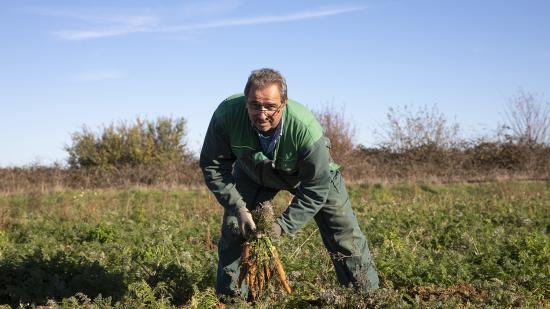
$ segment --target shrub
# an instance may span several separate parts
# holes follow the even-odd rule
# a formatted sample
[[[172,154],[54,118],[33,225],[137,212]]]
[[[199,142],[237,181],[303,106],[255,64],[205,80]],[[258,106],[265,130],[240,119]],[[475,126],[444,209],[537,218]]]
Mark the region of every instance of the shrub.
[[[383,147],[396,151],[400,151],[430,146],[427,148],[438,148],[447,149],[455,147],[459,144],[459,138],[460,128],[458,123],[448,123],[446,116],[438,110],[437,105],[430,107],[426,106],[418,108],[415,112],[405,105],[403,109],[399,108],[389,108],[387,115],[387,125],[385,131],[377,133]]]
[[[134,123],[121,122],[120,124],[103,127],[99,133],[95,133],[85,126],[81,132],[72,133],[72,145],[64,147],[69,155],[68,162],[70,167],[75,169],[86,168],[98,168],[105,170],[129,166],[162,166],[174,162],[185,161],[191,158],[191,154],[183,140],[186,133],[186,121],[182,118],[159,118],[155,121],[144,120],[137,118]]]
[[[519,90],[519,93],[511,98],[506,106],[505,113],[505,120],[504,129],[510,130],[510,138],[514,141],[521,144],[550,144],[550,102],[543,103],[541,99],[530,93]]]
[[[353,154],[355,147],[354,141],[355,135],[355,128],[351,123],[347,121],[343,110],[339,111],[335,110],[333,105],[326,104],[320,111],[313,111],[319,121],[325,132],[325,136],[329,138],[331,142],[331,155],[335,162],[341,164],[346,163],[348,166],[353,157]]]

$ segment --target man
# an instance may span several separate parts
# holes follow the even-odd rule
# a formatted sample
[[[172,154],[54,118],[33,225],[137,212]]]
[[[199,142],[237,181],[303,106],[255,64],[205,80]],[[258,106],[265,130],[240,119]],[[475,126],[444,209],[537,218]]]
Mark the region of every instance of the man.
[[[237,296],[241,293],[237,285],[242,241],[254,233],[255,225],[249,210],[255,209],[260,203],[273,199],[279,190],[287,190],[295,195],[293,200],[273,226],[271,236],[277,239],[282,233],[292,236],[312,218],[318,225],[324,244],[331,256],[339,282],[343,285],[353,284],[358,288],[368,291],[378,288],[378,277],[365,237],[360,229],[352,209],[347,192],[337,165],[331,160],[329,152],[330,142],[323,134],[323,129],[310,111],[300,104],[287,98],[287,87],[284,77],[277,71],[270,69],[261,69],[252,72],[248,79],[243,95],[234,95],[223,101],[213,114],[200,155],[200,164],[207,185],[225,210],[218,247],[219,255],[216,290],[219,295]]]

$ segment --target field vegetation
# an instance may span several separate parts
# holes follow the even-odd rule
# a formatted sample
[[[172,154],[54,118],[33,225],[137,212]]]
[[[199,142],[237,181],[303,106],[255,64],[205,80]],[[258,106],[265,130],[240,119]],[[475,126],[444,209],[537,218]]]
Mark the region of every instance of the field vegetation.
[[[351,289],[338,286],[330,259],[323,246],[315,225],[311,222],[295,238],[283,238],[277,245],[293,294],[288,296],[278,281],[274,281],[265,295],[257,304],[262,307],[282,306],[293,307],[321,306],[360,307],[510,307],[541,307],[550,305],[550,192],[549,183],[524,181],[478,184],[432,185],[425,184],[355,185],[350,187],[350,194],[358,220],[369,241],[381,278],[381,289],[372,295],[357,294]],[[89,307],[142,307],[201,306],[218,304],[213,291],[217,257],[216,245],[223,210],[205,190],[136,188],[125,190],[94,190],[2,195],[0,199],[0,303],[14,306],[47,305],[66,307],[85,305]],[[289,196],[281,192],[274,202],[277,214],[286,206]],[[247,306],[244,301],[235,300],[234,306]]]
[[[453,308],[550,307],[550,106],[529,93],[521,92],[507,104],[504,122],[493,135],[466,140],[461,138],[459,125],[451,122],[435,107],[390,109],[377,146],[370,148],[354,143],[354,129],[343,114],[329,107],[316,113],[332,142],[331,154],[342,167],[356,216],[367,238],[381,278],[381,288],[373,294],[364,295],[337,283],[330,258],[323,246],[316,227],[312,221],[293,238],[285,237],[275,244],[290,286],[286,290],[277,279],[263,286],[255,303],[259,307],[342,307],[346,308],[409,307]],[[185,142],[185,119],[160,118],[154,121],[142,120],[109,125],[95,132],[85,127],[72,135],[71,143],[66,146],[68,163],[0,168],[0,304],[13,307],[164,308],[179,307],[212,308],[221,306],[214,291],[219,231],[223,210],[203,185],[196,155],[189,151]],[[283,211],[291,197],[283,191],[274,200],[275,216]],[[239,299],[229,299],[227,305],[246,308],[252,304]]]

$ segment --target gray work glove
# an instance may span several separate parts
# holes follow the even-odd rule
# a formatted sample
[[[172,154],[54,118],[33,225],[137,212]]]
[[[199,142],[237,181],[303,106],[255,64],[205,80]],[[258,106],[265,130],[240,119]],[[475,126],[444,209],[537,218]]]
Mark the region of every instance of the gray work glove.
[[[282,234],[282,230],[281,226],[277,223],[273,223],[269,235],[272,240],[279,240]]]
[[[256,226],[254,222],[251,214],[249,210],[245,207],[241,207],[237,209],[237,213],[238,225],[241,232],[244,238],[247,239],[254,234],[256,230]]]

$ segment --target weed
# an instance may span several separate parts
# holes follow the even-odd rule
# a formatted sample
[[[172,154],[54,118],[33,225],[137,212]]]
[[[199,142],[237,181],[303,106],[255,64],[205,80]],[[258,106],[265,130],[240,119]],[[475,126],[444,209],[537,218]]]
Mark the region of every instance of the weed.
[[[314,222],[310,222],[293,238],[285,237],[275,244],[293,292],[290,296],[275,281],[256,302],[257,307],[331,307],[354,308],[406,307],[439,308],[468,307],[549,307],[550,291],[548,276],[550,269],[550,184],[543,182],[499,182],[449,185],[385,184],[349,187],[350,196],[359,223],[367,238],[380,275],[380,289],[365,295],[337,284],[332,264]],[[205,190],[136,188],[127,190],[72,190],[46,193],[0,195],[0,303],[15,307],[49,306],[55,308],[130,308],[140,307],[165,308],[186,306],[215,307],[217,302],[214,292],[217,255],[211,244],[219,239],[223,210]],[[273,201],[274,210],[280,213],[288,204],[288,195],[280,194]],[[237,307],[247,307],[242,299],[228,302]]]

